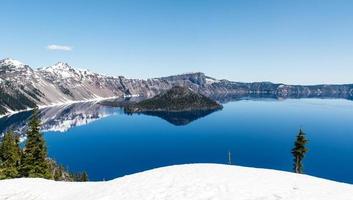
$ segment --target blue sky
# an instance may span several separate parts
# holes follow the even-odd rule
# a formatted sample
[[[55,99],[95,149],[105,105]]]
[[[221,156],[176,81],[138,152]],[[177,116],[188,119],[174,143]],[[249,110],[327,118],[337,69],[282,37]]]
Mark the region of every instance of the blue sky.
[[[298,0],[294,1],[288,0],[247,0],[240,1],[232,0],[139,0],[114,0],[84,0],[38,1],[2,0],[0,16],[0,58],[11,57],[35,67],[41,67],[64,61],[80,68],[87,68],[93,71],[113,75],[123,75],[130,78],[139,78],[156,77],[189,72],[201,71],[209,75],[220,79],[224,78],[236,81],[267,81],[298,84],[335,83],[353,83],[353,0]]]

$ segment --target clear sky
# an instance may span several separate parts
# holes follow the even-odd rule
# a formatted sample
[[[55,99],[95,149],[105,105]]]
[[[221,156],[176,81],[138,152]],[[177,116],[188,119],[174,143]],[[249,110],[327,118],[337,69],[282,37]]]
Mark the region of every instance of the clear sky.
[[[35,67],[41,67],[54,64],[61,60],[79,68],[87,68],[93,71],[111,75],[123,75],[130,78],[139,78],[156,77],[182,73],[200,71],[219,79],[225,78],[236,81],[267,81],[297,84],[336,83],[353,83],[353,0],[245,0],[241,1],[233,0],[111,0],[76,0],[44,1],[0,0],[0,58],[11,57]]]

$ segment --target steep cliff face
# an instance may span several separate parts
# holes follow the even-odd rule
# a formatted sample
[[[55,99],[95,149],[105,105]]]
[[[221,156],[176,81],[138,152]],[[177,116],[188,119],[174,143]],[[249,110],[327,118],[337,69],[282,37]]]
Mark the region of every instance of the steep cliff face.
[[[241,96],[267,96],[289,98],[314,97],[342,98],[353,99],[353,84],[341,85],[321,85],[307,86],[276,84],[268,82],[243,83],[224,80],[219,80],[209,77],[202,73],[192,73],[144,80],[136,79],[128,79],[122,76],[116,77],[103,75],[91,72],[87,70],[78,70],[65,63],[60,62],[52,66],[35,70],[29,66],[13,59],[4,59],[0,61],[0,114],[10,113],[16,111],[36,107],[78,101],[85,101],[100,98],[134,96],[139,96],[143,98],[149,98],[168,90],[175,86],[185,86],[199,93],[212,98],[219,98],[230,99]]]

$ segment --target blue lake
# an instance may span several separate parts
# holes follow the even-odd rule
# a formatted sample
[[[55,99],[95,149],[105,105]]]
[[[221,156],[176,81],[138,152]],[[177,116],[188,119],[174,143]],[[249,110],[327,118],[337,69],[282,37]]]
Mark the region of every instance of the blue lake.
[[[49,132],[45,134],[50,156],[71,170],[76,171],[86,170],[92,180],[107,180],[133,173],[158,167],[176,164],[191,163],[228,163],[228,150],[232,155],[232,162],[237,165],[292,171],[292,156],[290,152],[299,128],[303,128],[309,140],[308,146],[310,150],[304,161],[304,167],[305,173],[316,176],[346,182],[353,183],[353,102],[344,100],[301,99],[297,100],[273,101],[275,100],[254,101],[250,100],[227,103],[222,111],[217,111],[183,126],[176,126],[158,117],[145,115],[126,115],[118,108],[108,108],[117,111],[111,115],[83,126],[75,127],[63,133]]]
[[[353,101],[337,99],[293,99],[281,100],[262,99],[260,100],[249,100],[235,101],[224,104],[223,110],[205,114],[187,119],[182,115],[181,125],[177,116],[168,116],[164,119],[157,116],[140,114],[128,115],[124,114],[120,108],[102,106],[90,108],[100,110],[97,114],[90,114],[88,120],[84,113],[69,114],[72,109],[61,110],[66,114],[66,120],[48,121],[45,136],[48,146],[49,156],[72,171],[87,171],[91,180],[107,180],[133,173],[164,166],[189,163],[228,163],[228,150],[232,156],[232,163],[236,165],[292,171],[292,157],[291,152],[297,132],[301,127],[307,135],[309,151],[304,160],[304,173],[311,175],[349,183],[353,183]],[[59,132],[60,127],[67,127]],[[175,124],[169,122],[177,121]],[[169,117],[169,121],[164,120]]]

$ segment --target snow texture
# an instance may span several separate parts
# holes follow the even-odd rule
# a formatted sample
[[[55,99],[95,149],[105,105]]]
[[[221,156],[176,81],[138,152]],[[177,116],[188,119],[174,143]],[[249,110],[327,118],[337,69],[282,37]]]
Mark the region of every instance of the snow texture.
[[[115,179],[111,181],[78,183],[68,182],[58,182],[41,179],[25,178],[0,181],[0,200],[6,200],[88,200],[282,200],[353,200],[353,185],[331,181],[306,175],[300,175],[281,171],[215,164],[191,164],[187,165],[180,165],[160,168]]]
[[[0,59],[0,64],[3,65],[10,65],[16,67],[23,67],[24,65],[23,63],[17,60],[10,58],[6,58],[1,60]]]

